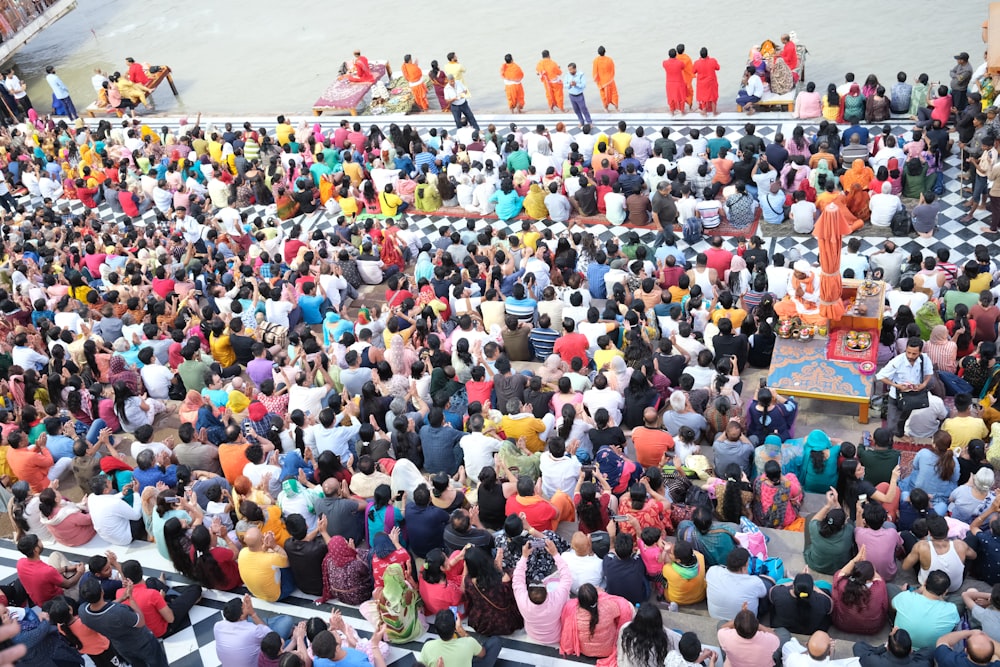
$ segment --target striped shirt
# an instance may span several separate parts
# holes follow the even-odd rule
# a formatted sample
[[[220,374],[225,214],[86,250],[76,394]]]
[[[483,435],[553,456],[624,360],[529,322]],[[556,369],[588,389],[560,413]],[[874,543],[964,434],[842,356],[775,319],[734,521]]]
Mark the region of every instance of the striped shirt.
[[[530,332],[528,338],[534,352],[535,359],[539,361],[545,361],[549,355],[553,354],[554,343],[558,338],[560,334],[556,331],[550,328],[533,328]]]
[[[537,302],[533,299],[527,298],[518,300],[513,297],[508,297],[505,301],[505,310],[508,315],[512,315],[522,322],[532,323],[535,315]]]

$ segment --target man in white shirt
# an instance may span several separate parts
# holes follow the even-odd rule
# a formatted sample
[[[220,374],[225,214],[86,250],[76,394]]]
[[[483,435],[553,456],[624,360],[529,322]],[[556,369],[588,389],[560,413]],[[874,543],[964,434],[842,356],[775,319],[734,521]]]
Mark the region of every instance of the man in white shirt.
[[[463,450],[466,474],[469,479],[478,480],[482,468],[492,467],[494,463],[494,455],[499,452],[502,441],[481,433],[484,426],[484,418],[480,413],[470,417],[468,421],[469,434],[464,436],[458,443]]]
[[[571,593],[576,594],[580,586],[588,583],[599,589],[605,589],[602,560],[594,554],[590,537],[582,532],[576,531],[571,539],[571,550],[563,553],[562,557],[572,576]]]
[[[169,399],[169,388],[174,376],[173,372],[167,367],[159,363],[152,347],[142,347],[138,353],[138,360],[144,364],[140,372],[145,387],[150,398]]]
[[[920,392],[925,390],[934,373],[933,363],[928,355],[923,352],[923,340],[918,337],[912,337],[907,340],[907,345],[904,353],[896,356],[876,374],[876,379],[889,387],[887,426],[894,434],[901,435],[899,428],[910,414],[898,408],[897,400],[901,392]]]
[[[892,184],[888,181],[882,184],[881,193],[871,196],[869,205],[871,214],[870,222],[873,226],[884,227],[890,227],[893,215],[903,207],[900,197],[892,193]]]
[[[38,185],[41,196],[45,199],[50,199],[54,201],[62,197],[64,191],[62,185],[57,181],[51,178],[48,173],[44,173],[39,179]]]
[[[176,228],[180,230],[186,243],[193,244],[197,243],[202,240],[203,226],[197,219],[188,215],[186,207],[177,207],[174,212],[174,217],[177,221]]]
[[[790,217],[792,221],[794,231],[799,234],[811,234],[818,216],[818,211],[814,203],[807,200],[805,192],[801,191],[796,191],[793,196],[794,202],[790,208]]]
[[[313,374],[300,371],[297,379],[297,383],[289,388],[289,405],[301,410],[307,415],[318,415],[322,409],[325,398],[333,388],[333,382],[326,370],[320,367],[319,371],[323,374],[326,383],[320,387],[313,386]]]
[[[901,305],[906,305],[915,313],[929,299],[928,295],[923,292],[918,292],[914,291],[915,287],[914,281],[910,276],[901,280],[898,289],[889,290],[886,295],[888,306],[887,312],[894,316]]]
[[[28,341],[27,334],[22,333],[15,336],[14,345],[11,351],[12,361],[13,365],[20,366],[22,369],[40,371],[48,364],[49,358],[45,355],[28,346]]]
[[[784,667],[860,667],[860,659],[855,657],[833,660],[831,657],[834,643],[826,631],[817,631],[811,635],[805,647],[803,647],[794,636],[782,646],[782,663]]]
[[[91,494],[88,498],[87,506],[96,532],[106,542],[119,546],[128,546],[135,539],[146,539],[146,533],[142,519],[141,499],[138,490],[138,482],[134,480],[125,486],[121,493],[113,494],[111,481],[106,475],[102,474],[93,478],[91,485]],[[132,491],[131,505],[123,499],[123,493],[128,491]]]
[[[549,498],[558,491],[562,491],[572,498],[574,493],[577,481],[581,473],[581,464],[575,455],[577,442],[567,443],[560,438],[551,438],[547,444],[547,451],[543,452],[539,463],[542,483],[542,492],[545,497]]]
[[[853,270],[854,279],[863,279],[869,267],[869,263],[867,257],[859,253],[861,242],[859,238],[855,237],[851,237],[848,241],[846,251],[842,253],[841,262],[841,270],[842,276],[847,269]]]
[[[261,485],[265,475],[269,475],[268,491],[272,497],[276,498],[281,491],[282,479],[281,481],[282,468],[276,464],[278,460],[278,455],[275,450],[267,460],[261,445],[255,443],[247,447],[245,454],[248,461],[242,472],[252,482],[255,487]]]
[[[772,263],[765,270],[768,281],[768,287],[770,292],[775,295],[776,301],[781,299],[787,294],[787,284],[791,275],[791,269],[785,265],[785,256],[781,253],[775,253],[772,258]]]
[[[748,574],[749,553],[745,548],[736,547],[727,555],[726,565],[716,565],[709,568],[706,575],[708,611],[712,618],[727,621],[732,620],[745,604],[750,611],[757,615],[759,600],[767,595],[768,589],[761,577]]]
[[[609,387],[607,378],[602,373],[595,376],[593,388],[583,392],[583,404],[590,415],[594,415],[599,408],[607,410],[612,424],[621,424],[621,411],[624,406],[624,396],[622,392],[614,390]]]

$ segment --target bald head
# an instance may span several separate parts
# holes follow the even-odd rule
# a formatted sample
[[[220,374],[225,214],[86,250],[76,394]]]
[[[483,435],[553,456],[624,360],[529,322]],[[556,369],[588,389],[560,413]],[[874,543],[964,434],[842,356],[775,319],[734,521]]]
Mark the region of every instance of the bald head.
[[[325,495],[329,497],[335,496],[339,494],[340,484],[338,479],[332,477],[325,480],[322,484],[322,489]]]
[[[810,636],[807,645],[807,651],[812,658],[816,660],[822,660],[828,657],[831,646],[831,639],[828,633],[821,631],[817,631]]]
[[[245,534],[244,541],[246,547],[253,551],[259,550],[262,546],[263,542],[263,537],[259,528],[255,527],[251,527]]]
[[[658,414],[656,408],[652,407],[648,407],[643,411],[644,425],[651,428],[656,426],[657,422]]]
[[[984,665],[991,662],[994,652],[994,646],[993,642],[987,634],[981,631],[977,631],[966,639],[966,652],[969,659],[974,663]]]
[[[575,554],[579,556],[586,556],[592,553],[592,546],[590,538],[581,531],[576,531],[571,538],[571,546]]]

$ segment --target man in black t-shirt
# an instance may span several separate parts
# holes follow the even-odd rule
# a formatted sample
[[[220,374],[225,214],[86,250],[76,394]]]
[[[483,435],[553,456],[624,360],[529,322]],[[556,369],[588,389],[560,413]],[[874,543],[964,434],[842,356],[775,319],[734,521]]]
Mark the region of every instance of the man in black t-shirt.
[[[327,551],[326,543],[329,538],[326,517],[321,515],[318,520],[316,529],[309,531],[303,517],[298,514],[289,514],[284,521],[290,537],[284,545],[295,584],[303,592],[310,595],[321,596],[323,592],[323,571],[322,564]]]
[[[598,212],[597,205],[597,188],[587,176],[581,175],[579,178],[580,187],[571,200],[574,208],[579,215],[586,217],[591,217],[596,216]]]

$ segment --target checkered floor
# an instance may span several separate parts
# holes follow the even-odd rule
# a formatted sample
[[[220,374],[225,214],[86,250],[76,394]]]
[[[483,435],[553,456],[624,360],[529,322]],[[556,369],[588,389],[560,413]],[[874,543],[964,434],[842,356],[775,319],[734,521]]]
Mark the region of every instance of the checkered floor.
[[[907,252],[935,250],[942,246],[951,249],[953,261],[970,256],[977,244],[992,245],[996,241],[979,233],[983,224],[978,220],[968,223],[959,220],[967,211],[958,206],[963,200],[957,176],[959,172],[957,155],[953,155],[946,163],[945,194],[936,202],[940,209],[938,233],[934,239],[896,238],[897,244]],[[717,119],[706,119],[689,114],[678,118],[667,118],[666,123],[671,129],[670,136],[682,151],[692,129],[697,129],[705,136],[712,136],[717,125],[727,127],[726,137],[735,145],[742,136],[746,118],[735,114],[726,114]],[[757,234],[766,240],[769,251],[786,253],[794,247],[808,261],[818,260],[816,240],[808,236],[776,236],[769,233],[768,223],[761,221]],[[409,226],[431,243],[439,238],[438,228],[447,224],[463,230],[468,219],[461,217],[406,214]],[[656,230],[607,225],[588,225],[587,229],[603,241],[618,238],[631,231],[636,231],[644,243],[652,243]],[[757,134],[769,142],[780,131],[788,138],[798,122],[791,120],[771,121],[758,116],[754,118]],[[283,223],[285,230],[299,222],[305,231],[319,230],[326,231],[332,227],[333,218],[321,210]],[[665,123],[663,116],[628,115],[629,132],[641,125],[645,128],[647,137],[655,141]],[[567,131],[575,135],[581,131],[566,118],[540,115],[519,118],[521,127],[527,129],[541,122],[551,129],[557,120],[567,121]],[[429,128],[450,127],[443,117],[415,116],[404,120],[425,135]],[[520,222],[506,223],[498,220],[476,218],[475,223],[477,231],[488,226],[513,232],[519,231]],[[102,219],[122,224],[127,217],[122,214],[114,214],[105,203],[97,209]],[[708,247],[704,240],[690,246],[681,241],[677,241],[689,258]],[[861,253],[867,253],[883,242],[884,237],[862,237]],[[608,116],[608,120],[595,122],[595,132],[602,131],[611,134],[617,130],[613,117]],[[893,125],[893,133],[899,135],[912,129],[912,122],[900,121]],[[156,225],[156,214],[150,210],[143,215],[141,224]],[[556,235],[566,228],[563,223],[548,223],[543,221],[540,225],[549,227]],[[274,213],[263,207],[254,207],[247,212],[265,217]],[[77,201],[66,202],[73,213],[84,213],[84,206]],[[818,128],[814,122],[803,124],[807,137]],[[339,121],[330,120],[323,130],[331,130]],[[391,119],[372,119],[386,126]],[[366,128],[370,123],[361,121]],[[980,211],[979,219],[986,215]]]
[[[228,600],[246,593],[243,588],[233,593],[208,590],[189,615],[192,624],[162,642],[172,667],[217,667],[220,663],[216,654],[213,630],[214,624],[222,619],[221,610]],[[113,548],[121,561],[135,559],[142,563],[146,577],[165,574],[168,584],[179,585],[190,583],[175,572],[171,564],[162,558],[151,543],[137,543],[127,548],[111,547],[98,537],[87,544],[78,548],[58,547],[70,561],[85,562],[92,555],[102,554]],[[356,607],[326,604],[316,605],[312,597],[297,591],[287,602],[267,603],[255,599],[254,606],[264,616],[275,614],[289,615],[298,621],[316,617],[327,619],[334,608],[339,609],[346,622],[353,626],[361,637],[369,637],[373,628],[361,615]],[[498,663],[499,667],[577,667],[594,661],[559,656],[558,648],[535,644],[522,632],[502,639],[503,645]],[[418,641],[391,647],[388,662],[389,667],[409,667],[415,660],[424,642],[437,636],[427,634]],[[10,540],[0,540],[0,583],[9,583],[16,578],[16,561],[22,557]],[[47,548],[43,558],[51,552]]]
[[[958,206],[963,200],[960,190],[958,156],[952,156],[946,163],[945,194],[936,201],[940,211],[938,231],[934,239],[894,238],[898,245],[907,252],[935,250],[942,246],[951,249],[953,261],[971,256],[977,244],[992,245],[996,241],[979,233],[983,224],[977,220],[969,223],[959,221],[968,212]],[[794,247],[807,261],[818,261],[816,240],[810,236],[776,236],[769,232],[767,222],[760,221],[757,234],[766,240],[768,251],[786,253]],[[407,219],[411,229],[416,229],[431,243],[439,238],[438,228],[446,224],[462,230],[466,227],[467,218],[408,214]],[[602,241],[618,238],[631,231],[637,232],[644,243],[652,243],[656,230],[609,225],[588,225],[587,229]],[[705,136],[714,135],[715,122],[696,124],[679,123],[670,119],[671,137],[682,151],[692,129],[698,129]],[[770,142],[780,130],[787,138],[798,123],[793,121],[769,122],[758,120],[755,133]],[[332,220],[324,211],[282,223],[287,230],[295,222],[302,222],[304,229],[329,230]],[[651,140],[657,138],[664,119],[651,117],[646,119],[637,119],[629,124],[629,131],[642,124]],[[475,219],[476,230],[480,230],[488,226],[513,232],[520,231],[520,222],[507,223],[497,220]],[[679,239],[678,244],[690,259],[709,246],[704,240],[690,246]],[[735,145],[743,135],[743,124],[723,124],[727,129],[726,137]],[[886,239],[878,236],[861,238],[863,255],[875,249]],[[893,125],[893,133],[897,136],[913,129],[909,121]],[[567,228],[563,223],[543,222],[538,225],[551,228],[555,235]],[[610,122],[599,128],[610,134],[618,129]],[[817,130],[817,124],[805,124],[806,137]],[[438,126],[431,122],[424,122],[426,128]],[[581,131],[574,127],[569,132],[577,134]],[[531,127],[534,123],[524,122],[522,126]],[[551,127],[553,122],[549,119],[546,126]],[[267,215],[262,208],[256,212]],[[986,215],[979,212],[980,219]]]

